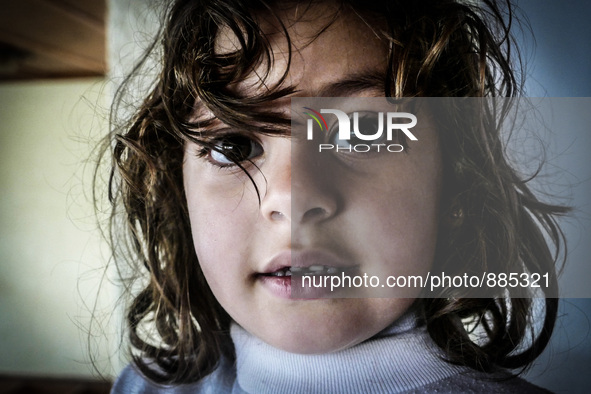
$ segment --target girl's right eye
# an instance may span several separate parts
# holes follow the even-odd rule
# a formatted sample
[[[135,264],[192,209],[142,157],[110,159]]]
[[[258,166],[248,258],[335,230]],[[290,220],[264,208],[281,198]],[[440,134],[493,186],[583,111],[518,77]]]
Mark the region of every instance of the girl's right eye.
[[[208,149],[208,159],[215,165],[222,167],[232,166],[238,163],[251,160],[258,157],[263,154],[263,149],[260,143],[246,136],[237,134],[222,137],[212,142],[212,147]]]

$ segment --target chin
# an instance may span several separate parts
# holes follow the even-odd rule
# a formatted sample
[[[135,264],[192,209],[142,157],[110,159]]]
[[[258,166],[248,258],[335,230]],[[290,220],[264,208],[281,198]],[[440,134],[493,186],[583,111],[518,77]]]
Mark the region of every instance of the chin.
[[[278,319],[276,315],[265,324],[247,330],[273,347],[292,353],[305,354],[320,354],[336,352],[356,345],[372,337],[393,323],[406,309],[397,311],[391,309],[386,313],[375,312],[367,314],[355,312],[361,310],[369,310],[352,306],[348,308],[342,308],[344,303],[340,302],[335,305],[329,301],[329,308],[314,308],[310,311],[300,311],[300,313],[280,314]]]

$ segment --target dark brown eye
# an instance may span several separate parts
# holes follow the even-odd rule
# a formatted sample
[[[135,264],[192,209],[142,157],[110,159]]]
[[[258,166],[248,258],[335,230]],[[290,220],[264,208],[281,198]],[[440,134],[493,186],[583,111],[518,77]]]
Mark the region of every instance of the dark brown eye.
[[[383,117],[376,113],[367,113],[358,115],[358,120],[357,125],[354,124],[354,120],[352,118],[352,124],[351,126],[353,131],[357,127],[360,133],[366,136],[369,136],[378,134],[385,135],[383,124]]]
[[[329,142],[343,149],[347,149],[358,144],[382,143],[385,138],[386,134],[384,130],[383,121],[380,117],[381,114],[370,112],[364,112],[357,115],[357,121],[355,121],[353,114],[350,115],[351,129],[350,127],[351,135],[350,140],[340,140],[338,130],[332,130],[332,134]],[[358,138],[354,132],[357,129],[363,136],[371,136],[378,135],[378,137],[369,141]]]
[[[345,153],[375,153],[387,151],[391,152],[398,152],[403,151],[408,154],[408,143],[404,133],[400,130],[391,130],[389,134],[385,126],[387,114],[376,112],[364,111],[349,114],[350,122],[350,138],[341,140],[338,123],[329,131],[329,143],[334,146],[336,152]]]
[[[232,165],[256,158],[263,153],[263,148],[258,142],[246,136],[237,134],[225,136],[215,141],[214,142],[209,154],[211,161],[215,164],[223,167]]]

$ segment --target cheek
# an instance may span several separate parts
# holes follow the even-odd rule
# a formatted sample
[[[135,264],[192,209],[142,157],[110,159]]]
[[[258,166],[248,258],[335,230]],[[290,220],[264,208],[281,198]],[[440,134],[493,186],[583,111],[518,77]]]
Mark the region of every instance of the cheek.
[[[438,221],[438,204],[435,198],[417,198],[416,196],[405,204],[401,204],[399,209],[394,211],[390,221],[386,221],[386,231],[393,235],[389,238],[390,242],[383,242],[382,249],[387,258],[382,260],[389,263],[386,268],[390,274],[409,276],[414,275],[424,276],[433,264],[437,239]],[[391,223],[398,223],[392,227]]]
[[[350,205],[355,212],[352,220],[356,229],[357,253],[361,261],[368,261],[368,271],[379,277],[397,276],[426,275],[433,263],[438,234],[439,206],[441,183],[441,160],[435,143],[433,149],[421,157],[421,161],[413,159],[412,155],[400,158],[405,160],[386,167],[392,170],[375,171],[376,176],[372,177],[370,181],[349,190]],[[416,296],[419,290],[411,292],[408,288],[409,293],[400,296]],[[355,248],[349,247],[354,254]]]
[[[241,256],[248,251],[249,244],[248,239],[245,235],[252,221],[251,216],[247,209],[241,209],[236,204],[226,203],[222,200],[209,197],[200,193],[191,193],[191,190],[187,190],[187,200],[194,247],[204,274],[214,293],[218,287],[223,285],[228,274],[236,271],[241,262]]]
[[[410,187],[401,193],[401,201],[399,207],[394,214],[400,225],[390,231],[398,236],[394,238],[399,240],[399,245],[389,246],[395,253],[400,252],[396,259],[401,273],[407,275],[417,274],[424,275],[432,267],[438,235],[439,209],[439,204],[441,184],[441,170],[438,161],[427,167],[432,171],[426,169],[414,177],[417,187]]]
[[[253,222],[257,220],[257,201],[249,197],[247,185],[240,180],[224,178],[225,182],[219,180],[219,173],[211,175],[206,165],[186,162],[184,168],[184,186],[194,246],[202,270],[210,287],[220,302],[222,302],[219,296],[228,292],[223,289],[231,285],[232,277],[238,271],[244,255],[248,254],[250,246],[248,229],[253,226]]]

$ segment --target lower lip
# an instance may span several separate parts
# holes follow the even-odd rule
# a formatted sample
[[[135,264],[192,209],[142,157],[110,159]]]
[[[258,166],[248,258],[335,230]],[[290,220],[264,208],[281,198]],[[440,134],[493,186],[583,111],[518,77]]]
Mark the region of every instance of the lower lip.
[[[336,296],[331,293],[329,288],[317,287],[298,288],[297,297],[292,297],[292,281],[295,282],[294,285],[301,285],[301,276],[275,276],[259,275],[258,279],[263,286],[274,295],[277,297],[285,299],[312,300],[322,298],[330,298]]]
[[[289,299],[291,298],[291,289],[292,285],[291,276],[284,276],[280,277],[278,276],[258,275],[258,280],[264,287],[274,295],[280,298]]]

